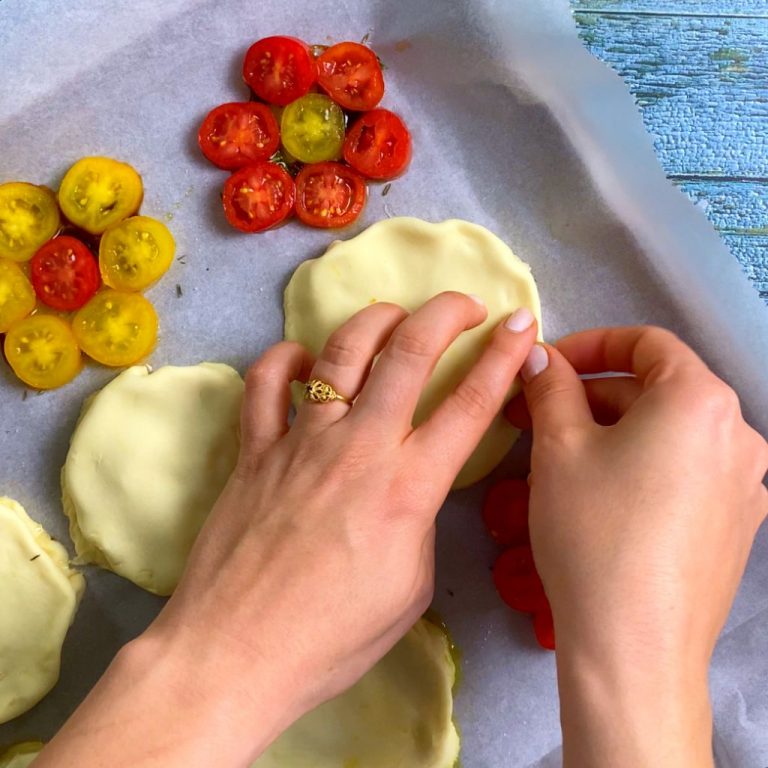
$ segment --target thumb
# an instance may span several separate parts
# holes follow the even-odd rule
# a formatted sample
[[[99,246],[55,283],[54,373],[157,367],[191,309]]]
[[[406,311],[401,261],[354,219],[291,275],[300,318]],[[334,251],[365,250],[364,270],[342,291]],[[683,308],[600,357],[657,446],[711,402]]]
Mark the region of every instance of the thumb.
[[[562,354],[554,347],[538,343],[532,347],[521,370],[521,374],[524,384],[524,392],[532,422],[534,433],[553,433],[568,428],[594,426],[594,422],[584,387],[576,371]]]

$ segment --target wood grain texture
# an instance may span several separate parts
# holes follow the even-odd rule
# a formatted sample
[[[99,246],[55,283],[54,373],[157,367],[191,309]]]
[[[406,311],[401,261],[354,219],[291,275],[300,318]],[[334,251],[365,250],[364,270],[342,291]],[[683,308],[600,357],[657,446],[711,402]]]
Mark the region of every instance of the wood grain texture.
[[[734,16],[764,15],[768,17],[768,0],[607,0],[573,0],[572,5],[575,9],[605,12],[632,13],[713,15]]]

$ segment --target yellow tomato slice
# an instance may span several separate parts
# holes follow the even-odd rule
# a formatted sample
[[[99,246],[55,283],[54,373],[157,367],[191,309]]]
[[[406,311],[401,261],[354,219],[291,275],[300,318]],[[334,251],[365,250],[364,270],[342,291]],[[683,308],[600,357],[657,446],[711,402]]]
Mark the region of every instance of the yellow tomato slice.
[[[131,293],[108,289],[96,295],[76,313],[72,321],[75,337],[85,353],[98,362],[108,366],[119,367],[131,365],[145,357],[153,348],[157,338],[158,318],[153,306],[148,300],[138,293]]]
[[[10,182],[0,185],[0,256],[19,262],[29,260],[42,244],[54,236],[60,227],[60,217],[55,195],[48,188],[24,182]]]
[[[36,299],[34,290],[30,282],[16,263],[0,258],[0,333],[4,333],[14,323],[30,314],[35,307]]]
[[[345,121],[344,114],[340,107],[328,97],[322,94],[313,93],[302,97],[289,104],[283,111],[281,119],[281,137],[284,148],[295,158],[305,163],[312,163],[337,159],[341,156],[345,135]]]
[[[65,321],[55,315],[37,314],[21,320],[11,326],[6,335],[4,349],[7,360],[17,377],[26,384],[37,389],[51,389],[62,386],[72,380],[79,372],[82,366],[81,354],[71,328]]]
[[[142,291],[159,279],[170,268],[175,252],[175,244],[172,234],[162,222],[146,216],[135,216],[113,225],[104,232],[99,247],[99,264],[104,283],[116,289],[130,291]]]
[[[138,210],[143,198],[143,185],[140,175],[129,165],[106,157],[86,157],[77,161],[67,172],[62,180],[58,195],[59,205],[66,218],[77,226],[93,234],[101,234],[110,226],[133,214]]]

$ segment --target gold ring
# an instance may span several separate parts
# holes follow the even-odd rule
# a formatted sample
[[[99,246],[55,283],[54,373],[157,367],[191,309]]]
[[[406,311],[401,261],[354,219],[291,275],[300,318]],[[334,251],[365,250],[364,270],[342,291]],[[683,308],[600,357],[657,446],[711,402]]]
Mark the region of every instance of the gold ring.
[[[338,401],[351,405],[351,400],[335,391],[331,385],[319,379],[312,379],[304,384],[304,400],[323,404]]]

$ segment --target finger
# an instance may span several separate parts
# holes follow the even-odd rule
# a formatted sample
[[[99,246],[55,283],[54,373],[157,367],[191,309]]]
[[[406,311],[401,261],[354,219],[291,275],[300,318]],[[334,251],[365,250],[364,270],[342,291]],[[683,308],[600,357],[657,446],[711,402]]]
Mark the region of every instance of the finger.
[[[676,374],[693,366],[705,367],[703,362],[689,347],[670,331],[652,326],[627,327],[596,329],[570,335],[557,342],[556,347],[579,373],[621,372],[635,374],[647,387],[663,377]]]
[[[585,428],[595,425],[589,406],[583,384],[575,370],[557,349],[551,346],[538,344],[533,346],[521,370],[521,375],[524,382],[524,392],[532,423],[535,441],[537,434],[555,434],[564,430]]]
[[[288,431],[288,417],[291,401],[290,383],[308,376],[313,363],[312,355],[302,346],[294,342],[282,342],[267,350],[251,367],[246,374],[244,398],[241,410],[241,458],[250,465],[268,448]]]
[[[595,421],[600,425],[609,426],[615,424],[629,409],[643,392],[643,384],[635,377],[620,376],[582,380],[591,412]]]
[[[329,337],[309,376],[328,383],[341,395],[350,400],[354,400],[364,384],[374,359],[387,342],[395,329],[409,314],[397,305],[381,302],[369,306],[355,314]],[[297,415],[296,427],[300,429],[308,424],[322,425],[336,422],[350,412],[350,404],[338,400],[327,403],[304,402]]]
[[[470,456],[502,407],[516,377],[536,339],[536,323],[533,314],[526,308],[521,308],[496,328],[488,345],[477,362],[459,385],[414,433],[411,438],[421,455],[435,456],[440,454],[449,472],[455,476]]]
[[[487,317],[487,311],[479,300],[458,292],[445,292],[431,299],[398,326],[387,344],[360,395],[355,410],[355,418],[367,418],[372,416],[387,423],[396,432],[405,434],[410,431],[414,413],[423,389],[442,354],[461,333],[480,324]]]

